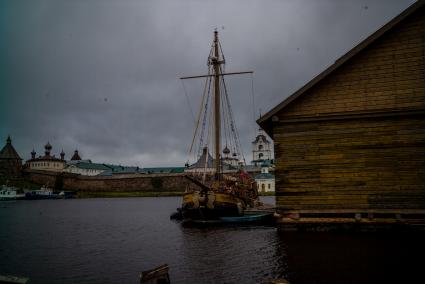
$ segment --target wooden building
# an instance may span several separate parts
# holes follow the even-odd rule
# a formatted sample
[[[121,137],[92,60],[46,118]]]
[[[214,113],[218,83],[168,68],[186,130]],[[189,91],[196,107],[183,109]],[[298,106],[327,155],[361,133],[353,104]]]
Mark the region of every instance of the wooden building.
[[[338,60],[332,65],[257,121],[260,126],[273,138],[275,145],[276,204],[283,222],[301,223],[306,222],[399,222],[425,219],[425,0],[415,3]]]

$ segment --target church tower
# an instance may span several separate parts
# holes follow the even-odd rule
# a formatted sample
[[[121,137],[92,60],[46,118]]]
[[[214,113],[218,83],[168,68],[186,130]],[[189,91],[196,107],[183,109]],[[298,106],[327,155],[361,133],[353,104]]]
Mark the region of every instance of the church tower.
[[[268,161],[273,164],[273,144],[269,141],[264,133],[264,131],[260,128],[258,133],[255,139],[252,143],[252,149],[253,159],[251,163],[255,166],[261,166],[262,162]]]
[[[6,141],[6,145],[0,150],[0,177],[10,178],[19,177],[21,174],[22,164],[22,160],[17,152],[13,146],[10,136],[8,136]]]

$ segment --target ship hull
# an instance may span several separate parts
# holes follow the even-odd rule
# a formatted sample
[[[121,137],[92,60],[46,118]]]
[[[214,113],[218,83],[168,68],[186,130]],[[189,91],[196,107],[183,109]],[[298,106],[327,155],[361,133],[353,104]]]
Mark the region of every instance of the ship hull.
[[[243,216],[245,205],[243,200],[233,195],[224,193],[214,193],[210,192],[207,194],[202,194],[199,192],[191,192],[193,193],[188,193],[183,196],[182,213],[184,219],[199,220],[218,220],[222,217],[232,217]]]

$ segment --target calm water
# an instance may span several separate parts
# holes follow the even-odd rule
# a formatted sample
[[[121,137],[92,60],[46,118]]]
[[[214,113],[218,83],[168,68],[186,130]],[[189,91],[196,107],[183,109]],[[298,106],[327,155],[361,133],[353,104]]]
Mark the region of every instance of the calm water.
[[[205,228],[183,228],[180,224],[169,220],[169,216],[180,203],[180,198],[174,197],[154,198],[79,199],[71,200],[52,200],[0,202],[0,274],[24,275],[30,278],[30,283],[138,283],[138,276],[140,272],[165,263],[169,264],[172,283],[258,283],[267,279],[283,277],[294,283],[409,283],[424,283],[417,278],[423,269],[424,245],[424,234],[343,234],[282,232],[272,227]]]

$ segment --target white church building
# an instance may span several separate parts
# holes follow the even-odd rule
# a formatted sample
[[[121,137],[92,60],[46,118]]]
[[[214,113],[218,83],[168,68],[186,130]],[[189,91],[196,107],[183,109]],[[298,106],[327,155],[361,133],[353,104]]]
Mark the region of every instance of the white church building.
[[[252,165],[257,166],[261,166],[265,161],[269,162],[273,164],[273,155],[274,157],[273,148],[273,143],[267,139],[267,138],[263,130],[260,128],[258,133],[255,139],[252,143],[252,153],[253,157],[251,163]]]
[[[252,143],[252,151],[253,159],[251,164],[256,167],[261,167],[261,173],[254,176],[254,178],[257,184],[257,189],[259,193],[271,192],[275,192],[275,176],[269,172],[274,166],[274,160],[273,143],[269,140],[267,138],[263,130],[260,128],[258,133],[255,139]]]

